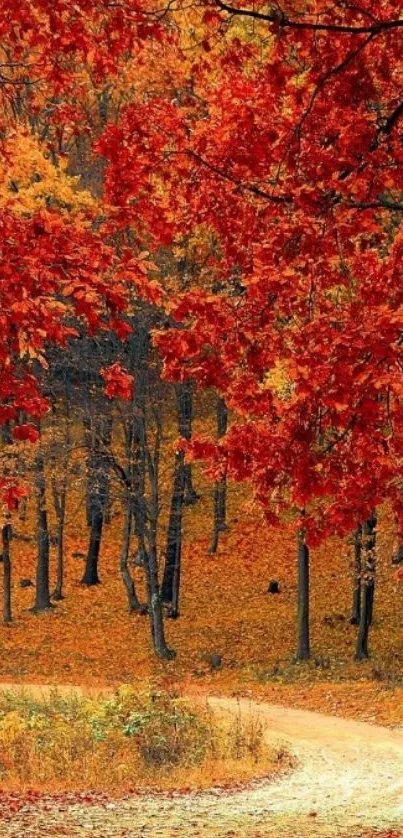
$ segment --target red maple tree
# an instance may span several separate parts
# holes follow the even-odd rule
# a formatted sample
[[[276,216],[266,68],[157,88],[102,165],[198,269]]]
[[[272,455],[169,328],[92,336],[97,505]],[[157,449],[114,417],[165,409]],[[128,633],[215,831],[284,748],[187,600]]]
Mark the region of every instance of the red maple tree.
[[[208,231],[216,244],[209,263],[221,293],[191,292],[170,303],[170,312],[181,326],[156,338],[169,376],[178,379],[189,377],[219,388],[238,418],[218,447],[198,445],[197,454],[215,454],[235,479],[249,478],[272,523],[291,512],[301,540],[314,544],[331,532],[345,534],[370,517],[375,506],[388,497],[402,526],[402,308],[401,253],[403,110],[401,81],[402,21],[397,3],[290,3],[245,7],[214,0],[205,12],[206,37],[175,98],[150,98],[141,109],[125,109],[118,130],[107,133],[100,147],[110,162],[107,190],[124,218],[141,208],[141,217],[154,244],[176,243],[195,226]],[[230,26],[241,17],[246,30],[233,32]],[[254,35],[245,26],[250,17],[257,23]]]

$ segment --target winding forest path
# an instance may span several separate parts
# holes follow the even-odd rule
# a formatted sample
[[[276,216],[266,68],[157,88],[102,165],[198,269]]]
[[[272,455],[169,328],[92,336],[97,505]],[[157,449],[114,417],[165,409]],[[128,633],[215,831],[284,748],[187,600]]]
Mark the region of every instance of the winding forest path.
[[[243,699],[208,697],[208,704],[216,714],[241,714],[244,719],[251,713],[263,722],[266,740],[271,743],[283,743],[297,759],[297,767],[288,775],[278,777],[274,782],[262,781],[249,788],[226,793],[222,791],[183,795],[135,797],[106,805],[73,804],[61,808],[57,802],[51,812],[35,807],[22,809],[12,821],[0,829],[0,835],[11,836],[81,836],[88,835],[106,838],[181,836],[208,838],[260,838],[266,836],[305,838],[343,836],[354,838],[369,828],[403,828],[403,732],[317,713],[255,702]],[[46,693],[50,687],[26,687],[32,691]]]

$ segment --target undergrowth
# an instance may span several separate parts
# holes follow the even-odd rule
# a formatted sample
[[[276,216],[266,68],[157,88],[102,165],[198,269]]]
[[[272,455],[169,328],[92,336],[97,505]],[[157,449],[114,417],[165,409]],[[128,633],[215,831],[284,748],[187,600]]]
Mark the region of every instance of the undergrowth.
[[[182,697],[152,686],[143,692],[137,692],[130,684],[119,687],[111,697],[61,696],[56,689],[40,700],[23,691],[0,693],[0,785],[4,788],[16,787],[69,790],[96,789],[119,793],[146,788],[198,788],[219,784],[226,785],[270,773],[285,760],[285,754],[271,750],[265,744],[261,723],[251,716],[244,720],[240,714],[228,724],[220,723],[208,708],[195,710]]]

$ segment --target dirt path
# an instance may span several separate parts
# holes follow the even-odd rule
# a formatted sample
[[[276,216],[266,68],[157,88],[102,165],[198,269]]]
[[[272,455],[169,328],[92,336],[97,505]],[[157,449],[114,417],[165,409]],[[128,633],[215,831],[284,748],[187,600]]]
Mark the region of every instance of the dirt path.
[[[403,731],[394,731],[370,724],[326,716],[322,714],[236,699],[210,697],[208,702],[214,712],[235,715],[240,711],[244,718],[251,713],[260,717],[265,727],[265,736],[270,743],[284,743],[297,759],[298,765],[293,772],[272,782],[262,782],[250,789],[228,793],[206,793],[172,797],[155,796],[134,798],[105,806],[70,805],[62,811],[56,806],[50,814],[39,809],[21,810],[11,823],[0,828],[0,835],[16,838],[36,836],[95,836],[99,838],[120,838],[176,836],[191,838],[259,838],[265,836],[277,836],[281,838],[330,838],[341,835],[351,838],[361,835],[365,828],[403,828]],[[49,688],[34,687],[34,693],[47,692]]]

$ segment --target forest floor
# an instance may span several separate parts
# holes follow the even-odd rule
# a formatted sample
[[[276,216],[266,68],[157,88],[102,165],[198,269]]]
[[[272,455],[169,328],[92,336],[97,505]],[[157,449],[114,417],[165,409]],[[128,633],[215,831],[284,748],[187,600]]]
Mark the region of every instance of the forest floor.
[[[30,682],[98,686],[140,682],[156,678],[179,686],[224,695],[245,695],[267,701],[385,724],[403,724],[403,654],[402,607],[403,583],[396,581],[392,560],[394,532],[388,516],[384,514],[379,525],[377,583],[373,626],[370,633],[370,660],[359,664],[353,660],[357,629],[349,623],[352,594],[351,546],[333,537],[311,554],[311,617],[312,661],[295,664],[296,562],[294,536],[286,530],[266,530],[258,510],[248,505],[248,492],[232,486],[229,498],[228,532],[223,535],[217,556],[208,556],[211,516],[211,486],[204,486],[201,502],[185,512],[185,526],[180,619],[166,621],[167,642],[178,652],[175,662],[159,662],[152,653],[148,618],[128,613],[126,595],[118,570],[122,519],[119,509],[113,512],[111,524],[105,528],[100,565],[101,585],[89,589],[80,585],[88,536],[81,509],[71,508],[66,540],[65,599],[47,612],[36,615],[30,610],[34,597],[34,587],[21,587],[22,580],[34,580],[35,542],[13,541],[13,623],[1,628],[0,680],[16,683]],[[133,566],[131,570],[143,597],[142,569]],[[215,654],[222,656],[222,668],[214,672],[208,659]],[[267,593],[269,579],[279,580],[280,594]],[[17,524],[16,531],[35,532],[29,516],[28,523]]]
[[[12,838],[40,836],[93,836],[97,838],[125,838],[185,835],[200,838],[264,838],[271,835],[280,838],[330,838],[342,835],[351,838],[373,835],[400,837],[399,827],[403,822],[403,732],[315,713],[244,700],[209,697],[208,702],[215,713],[234,716],[241,712],[243,719],[251,714],[262,722],[266,742],[271,745],[284,744],[296,760],[293,770],[270,781],[260,781],[245,788],[228,792],[222,791],[187,794],[141,795],[119,800],[74,800],[46,797],[26,801],[11,815],[4,810],[0,834]],[[42,694],[49,692],[49,687],[42,687]]]

